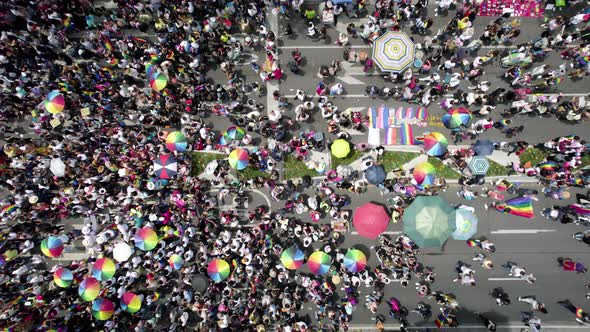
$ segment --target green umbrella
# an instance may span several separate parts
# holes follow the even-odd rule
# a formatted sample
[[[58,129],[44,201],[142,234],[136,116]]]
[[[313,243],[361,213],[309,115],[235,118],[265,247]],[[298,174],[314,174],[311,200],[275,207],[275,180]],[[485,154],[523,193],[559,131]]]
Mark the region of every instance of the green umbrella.
[[[456,229],[456,219],[454,210],[441,196],[418,196],[409,207],[405,209],[403,216],[404,227],[404,231],[420,248],[431,247],[441,247],[448,238]]]

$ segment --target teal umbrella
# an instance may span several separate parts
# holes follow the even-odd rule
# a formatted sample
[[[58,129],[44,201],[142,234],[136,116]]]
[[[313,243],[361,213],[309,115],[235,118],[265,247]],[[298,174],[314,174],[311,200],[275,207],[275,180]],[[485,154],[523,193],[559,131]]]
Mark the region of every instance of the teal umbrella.
[[[476,216],[469,210],[462,208],[458,208],[455,213],[456,217],[455,218],[456,230],[452,234],[453,239],[458,240],[467,240],[471,238],[477,231],[478,220]]]
[[[448,238],[456,229],[455,220],[455,211],[441,196],[418,196],[404,212],[403,217],[404,226],[403,227],[404,233],[410,237],[420,248],[430,247],[441,247]]]

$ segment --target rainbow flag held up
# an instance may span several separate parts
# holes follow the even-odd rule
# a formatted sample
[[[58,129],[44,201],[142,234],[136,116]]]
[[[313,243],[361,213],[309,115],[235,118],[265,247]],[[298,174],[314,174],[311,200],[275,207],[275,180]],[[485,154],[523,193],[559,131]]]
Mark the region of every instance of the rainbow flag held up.
[[[532,201],[530,197],[523,196],[517,198],[511,199],[505,202],[506,206],[509,210],[508,213],[518,216],[526,218],[533,218],[534,216]]]

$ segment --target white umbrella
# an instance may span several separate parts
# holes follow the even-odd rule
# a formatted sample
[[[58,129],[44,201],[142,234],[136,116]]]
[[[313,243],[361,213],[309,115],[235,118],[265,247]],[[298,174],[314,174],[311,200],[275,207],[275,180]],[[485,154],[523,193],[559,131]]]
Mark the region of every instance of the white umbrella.
[[[50,170],[55,176],[59,177],[63,177],[65,174],[65,168],[66,166],[62,160],[58,158],[52,158],[50,164]]]
[[[124,262],[128,260],[130,257],[132,253],[132,248],[127,244],[123,242],[121,242],[116,245],[115,246],[113,250],[113,257],[116,261],[120,262]]]

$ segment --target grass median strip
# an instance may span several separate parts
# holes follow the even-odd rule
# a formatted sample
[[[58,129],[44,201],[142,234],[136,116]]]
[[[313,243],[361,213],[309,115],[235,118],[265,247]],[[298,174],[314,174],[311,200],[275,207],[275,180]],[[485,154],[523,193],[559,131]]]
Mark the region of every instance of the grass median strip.
[[[536,148],[527,148],[519,157],[521,166],[524,166],[528,161],[533,166],[534,166],[543,161],[546,157],[547,153],[540,149]]]
[[[488,171],[485,176],[505,176],[509,173],[506,167],[494,161],[489,158],[487,158],[490,166]]]
[[[313,169],[308,169],[304,161],[299,161],[296,157],[292,155],[288,155],[285,159],[284,164],[284,175],[285,179],[290,179],[301,178],[307,175],[312,177],[320,175]]]
[[[385,151],[380,158],[379,164],[383,166],[386,172],[390,172],[400,167],[416,158],[420,156],[420,153],[410,152]]]
[[[191,172],[193,176],[197,176],[204,172],[206,167],[210,162],[214,160],[218,160],[226,158],[226,155],[217,153],[197,152],[193,152],[191,158]]]
[[[350,153],[347,157],[343,158],[337,158],[333,156],[332,155],[331,167],[332,169],[336,169],[339,165],[348,165],[355,161],[356,160],[362,157],[362,152],[358,150],[354,150],[350,152]]]
[[[435,167],[436,171],[436,175],[437,177],[441,177],[447,179],[459,179],[462,175],[453,169],[443,164],[438,158],[432,157],[428,157],[428,162],[432,164]]]

